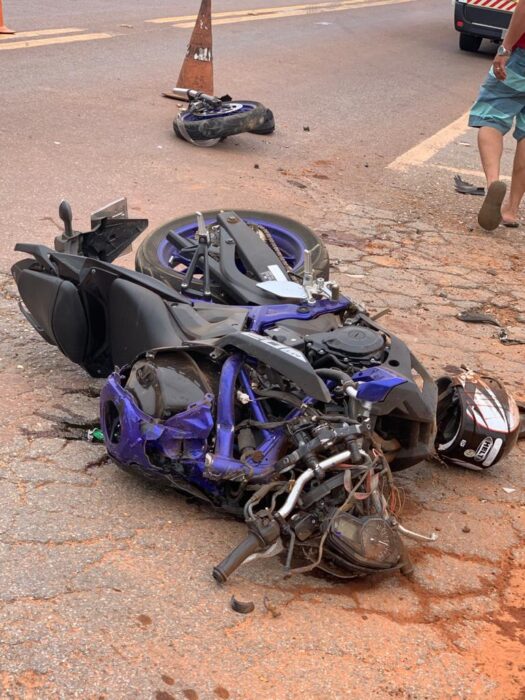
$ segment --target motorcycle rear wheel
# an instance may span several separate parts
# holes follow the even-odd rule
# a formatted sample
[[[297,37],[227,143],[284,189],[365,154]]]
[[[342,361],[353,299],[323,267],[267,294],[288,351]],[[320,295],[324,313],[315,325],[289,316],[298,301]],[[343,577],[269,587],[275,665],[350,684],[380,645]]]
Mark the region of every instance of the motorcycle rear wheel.
[[[313,231],[301,223],[287,217],[268,212],[235,209],[236,213],[249,224],[255,224],[265,227],[293,273],[300,276],[304,269],[304,250],[312,250],[312,264],[314,277],[329,278],[329,256],[324,243]],[[144,240],[137,251],[135,265],[137,271],[147,274],[162,281],[171,287],[179,291],[189,263],[167,239],[168,232],[175,232],[186,238],[193,238],[197,228],[195,213],[169,221],[154,231]],[[211,286],[213,301],[225,302],[223,288],[214,281]],[[204,211],[205,222],[209,224],[215,221],[219,210]],[[202,282],[194,277],[192,286],[198,294],[202,289]]]

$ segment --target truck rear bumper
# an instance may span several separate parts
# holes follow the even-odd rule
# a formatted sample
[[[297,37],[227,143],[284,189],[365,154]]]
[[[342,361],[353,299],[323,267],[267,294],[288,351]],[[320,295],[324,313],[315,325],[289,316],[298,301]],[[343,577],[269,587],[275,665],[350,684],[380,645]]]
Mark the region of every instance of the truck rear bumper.
[[[457,31],[475,36],[478,36],[499,42],[502,38],[502,32],[508,28],[512,14],[509,12],[504,12],[462,2],[455,1],[455,13],[454,26]]]

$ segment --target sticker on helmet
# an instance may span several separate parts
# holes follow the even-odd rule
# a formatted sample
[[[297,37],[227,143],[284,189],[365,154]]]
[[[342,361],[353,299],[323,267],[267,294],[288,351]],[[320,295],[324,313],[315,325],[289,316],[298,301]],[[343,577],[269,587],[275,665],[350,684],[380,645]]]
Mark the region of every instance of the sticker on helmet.
[[[483,462],[486,458],[494,442],[492,437],[488,436],[482,440],[475,453],[475,460],[478,461]]]

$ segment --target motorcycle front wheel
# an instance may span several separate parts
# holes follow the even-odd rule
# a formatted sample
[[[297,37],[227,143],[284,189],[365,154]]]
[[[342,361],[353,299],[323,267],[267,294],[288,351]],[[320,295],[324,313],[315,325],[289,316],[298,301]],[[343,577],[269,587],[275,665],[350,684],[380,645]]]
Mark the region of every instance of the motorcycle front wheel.
[[[184,138],[184,131],[193,141],[220,139],[246,132],[253,132],[262,127],[267,116],[267,109],[261,103],[248,101],[225,102],[220,109],[207,112],[193,112],[186,110],[177,115],[173,123],[174,132],[180,137]]]
[[[283,257],[291,272],[301,277],[304,269],[304,250],[312,250],[312,264],[314,277],[329,278],[329,258],[328,253],[321,239],[310,229],[301,223],[287,217],[267,212],[234,209],[236,213],[248,224],[264,227]],[[194,240],[197,226],[195,213],[168,222],[151,233],[143,242],[137,251],[135,265],[137,270],[160,280],[179,291],[190,261],[168,240],[167,236],[170,232],[174,232],[187,239]],[[212,280],[211,288],[213,301],[225,303],[224,288],[216,280]],[[213,224],[216,220],[219,210],[204,211],[206,225]],[[192,285],[198,295],[202,290],[202,281],[195,276]]]

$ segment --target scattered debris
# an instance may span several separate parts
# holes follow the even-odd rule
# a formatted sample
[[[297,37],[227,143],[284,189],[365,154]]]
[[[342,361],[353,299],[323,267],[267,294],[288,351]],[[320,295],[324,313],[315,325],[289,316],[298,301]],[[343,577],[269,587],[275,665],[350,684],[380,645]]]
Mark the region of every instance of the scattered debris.
[[[263,603],[266,610],[271,613],[272,617],[275,618],[280,617],[281,613],[277,607],[273,604],[267,595],[265,595],[263,599]]]
[[[507,487],[503,487],[503,491],[508,494],[514,493],[516,490],[515,488]]]
[[[478,311],[474,309],[470,309],[472,310],[463,311],[457,314],[457,318],[462,321],[469,323],[491,324],[496,326],[501,327],[501,325],[495,317],[489,314],[484,313]]]
[[[485,188],[483,187],[476,186],[463,180],[458,174],[454,176],[455,187],[455,191],[462,194],[467,194],[479,196],[485,196]]]
[[[376,313],[371,316],[371,319],[375,321],[386,315],[390,314],[392,310],[392,309],[388,307]]]
[[[254,603],[251,601],[247,602],[243,602],[236,599],[235,596],[232,596],[230,603],[231,608],[236,612],[242,614],[246,614],[250,613],[254,611],[255,607]]]
[[[465,525],[462,529],[462,532],[467,533],[469,533],[471,530],[469,526]]]
[[[96,427],[87,431],[87,440],[91,442],[104,443],[104,438],[103,431],[98,427]]]
[[[308,132],[310,132],[310,127],[306,125],[303,126],[303,131]]]
[[[301,189],[306,189],[307,187],[307,185],[295,180],[290,180],[290,178],[287,182],[292,185]]]
[[[498,336],[497,336],[501,343],[505,345],[525,345],[525,336],[521,337],[510,337],[508,334],[508,330],[502,327],[499,332]]]

